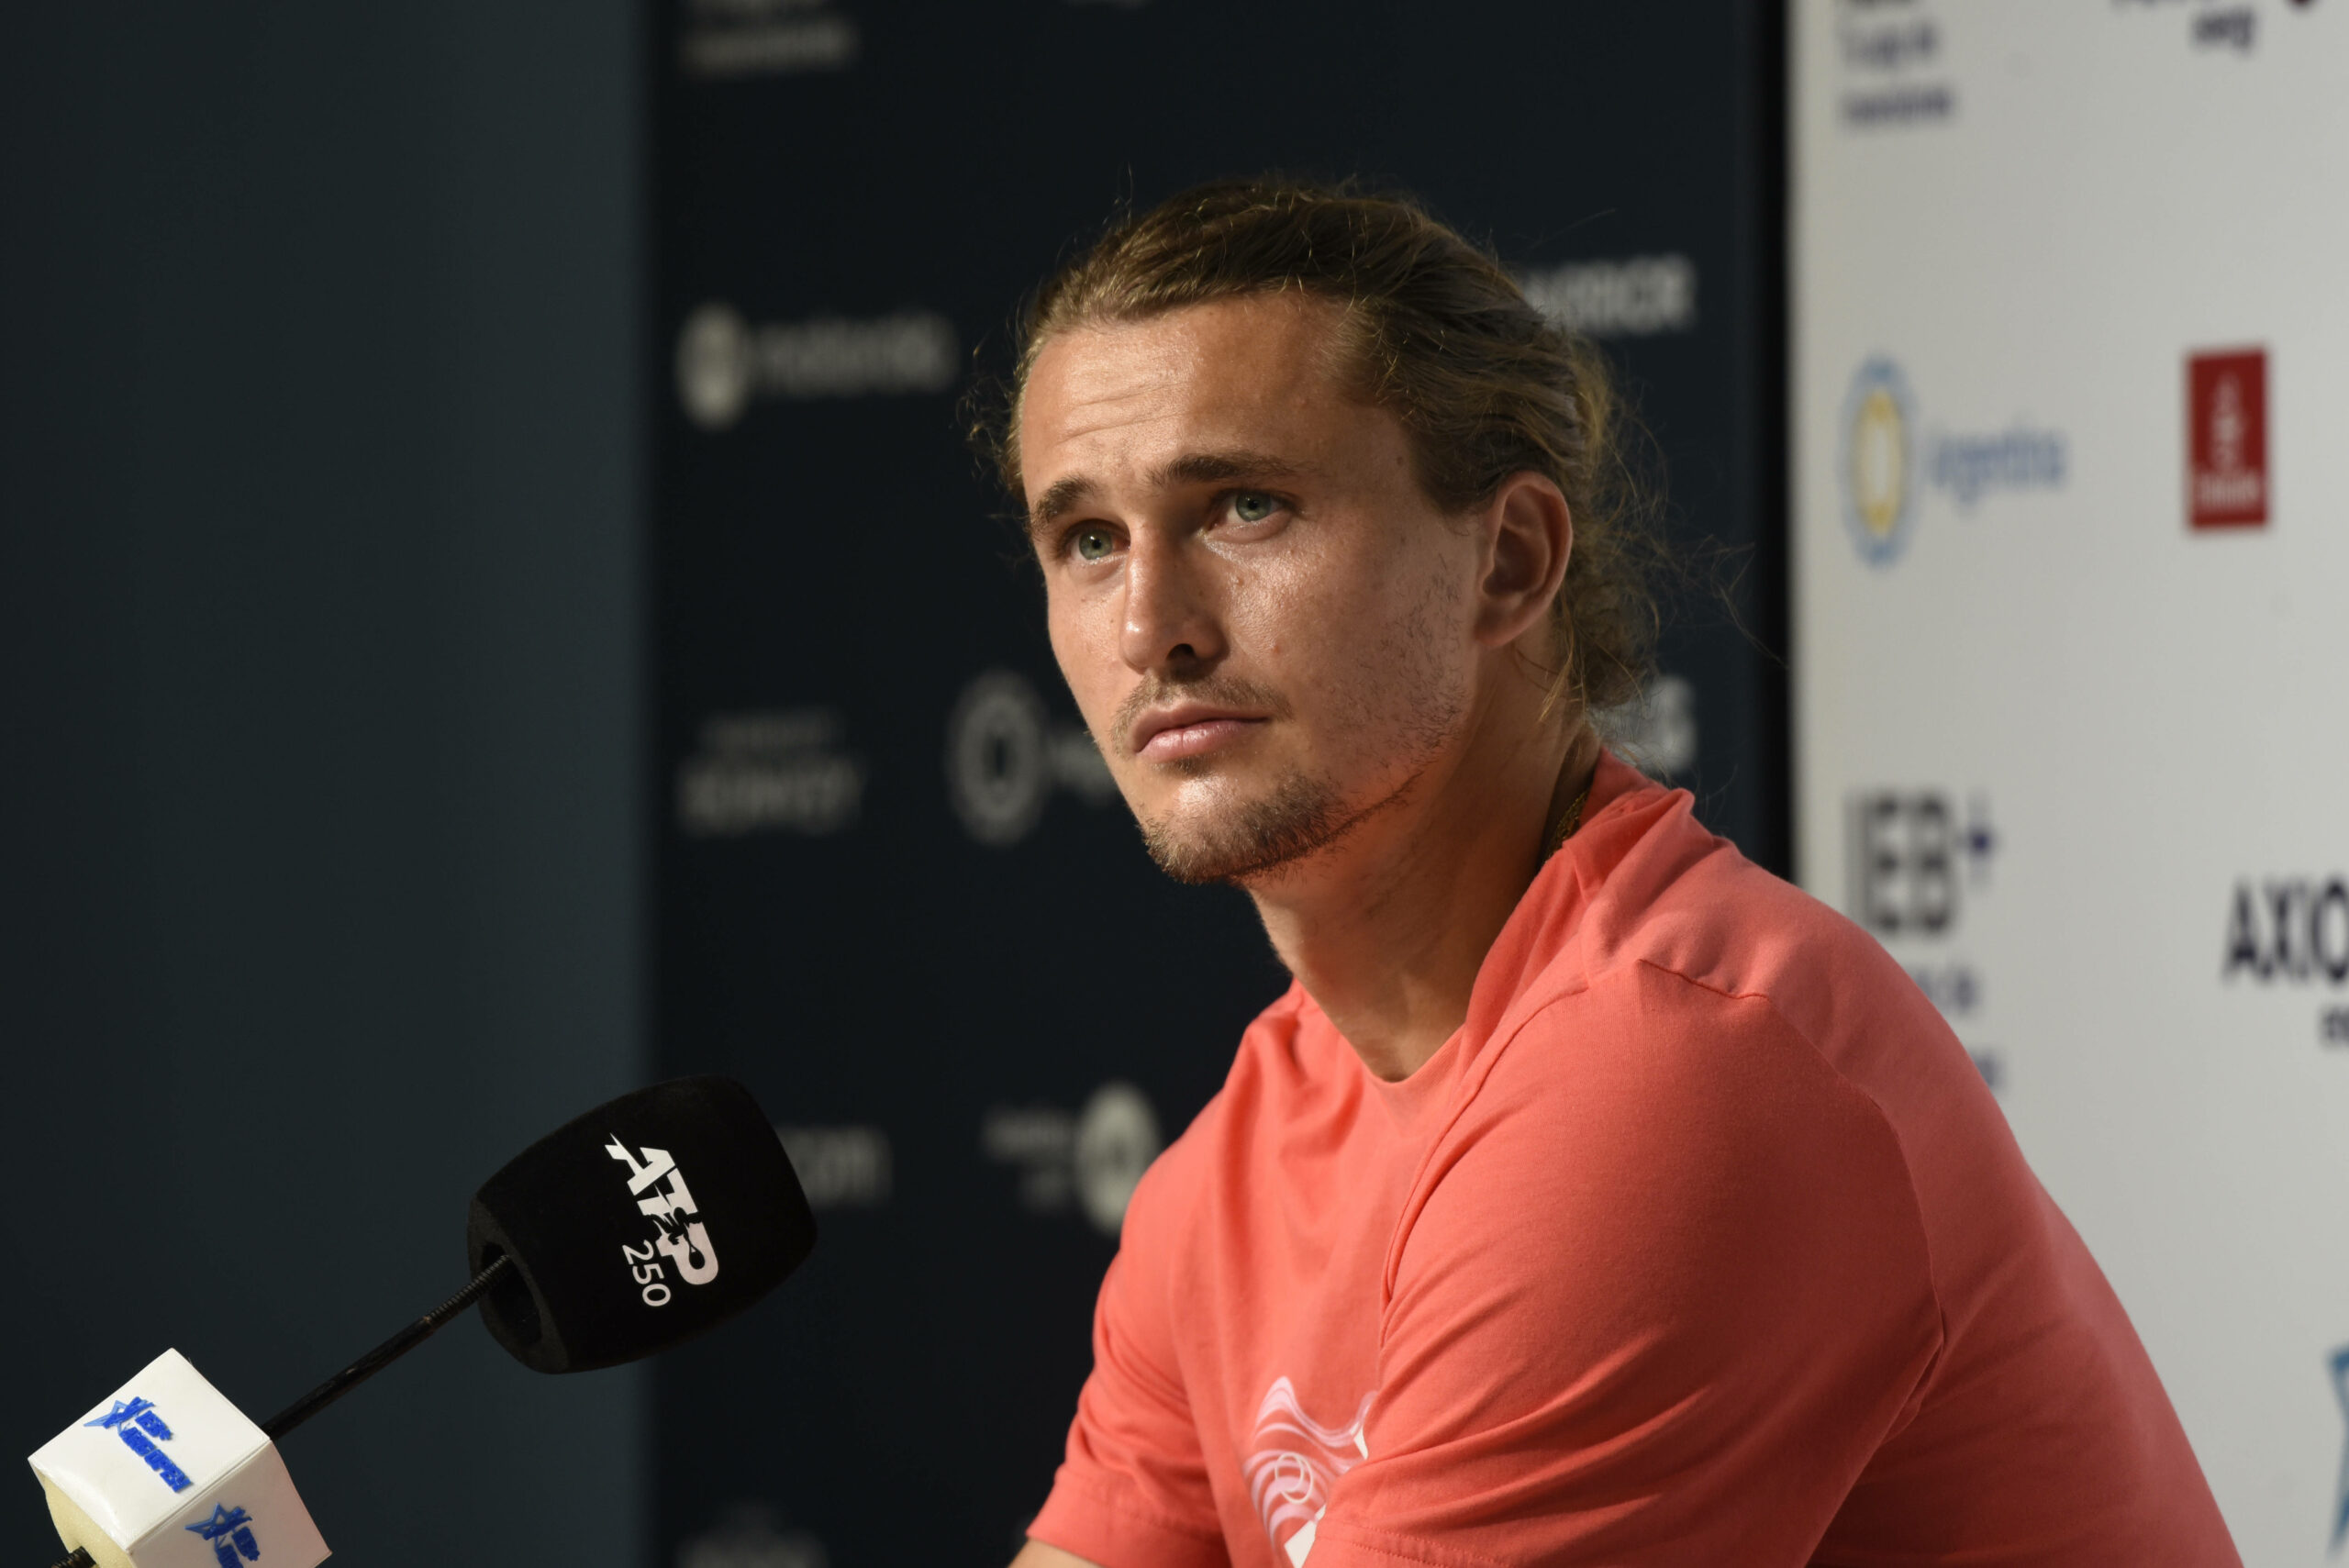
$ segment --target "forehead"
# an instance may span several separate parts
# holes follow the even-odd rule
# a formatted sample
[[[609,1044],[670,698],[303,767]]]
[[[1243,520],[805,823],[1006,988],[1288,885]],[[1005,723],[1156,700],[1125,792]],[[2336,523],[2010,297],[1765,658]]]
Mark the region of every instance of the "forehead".
[[[1371,413],[1348,397],[1340,373],[1341,306],[1330,301],[1291,294],[1219,301],[1140,320],[1084,327],[1048,340],[1030,368],[1019,413],[1022,482],[1030,498],[1075,472],[1107,482],[1194,450],[1229,447],[1306,453],[1346,438],[1348,427]]]

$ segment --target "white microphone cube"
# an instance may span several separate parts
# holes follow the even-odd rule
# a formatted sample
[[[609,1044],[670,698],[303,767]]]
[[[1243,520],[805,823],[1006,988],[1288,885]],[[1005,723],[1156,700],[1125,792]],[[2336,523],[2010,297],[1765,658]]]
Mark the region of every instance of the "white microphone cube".
[[[111,1397],[29,1456],[65,1546],[83,1548],[102,1568],[312,1568],[329,1555],[273,1445],[260,1428],[215,1390],[177,1351],[166,1351]]]

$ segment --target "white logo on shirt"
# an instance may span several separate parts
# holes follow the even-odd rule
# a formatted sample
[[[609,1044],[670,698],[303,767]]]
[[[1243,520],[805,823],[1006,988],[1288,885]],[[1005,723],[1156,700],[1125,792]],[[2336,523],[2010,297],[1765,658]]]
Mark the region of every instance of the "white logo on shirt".
[[[1342,1428],[1325,1427],[1303,1412],[1291,1381],[1286,1375],[1274,1381],[1261,1403],[1255,1423],[1252,1451],[1241,1465],[1250,1493],[1271,1540],[1285,1551],[1293,1568],[1303,1568],[1335,1481],[1368,1456],[1364,1432],[1375,1393],[1364,1396],[1351,1424]]]

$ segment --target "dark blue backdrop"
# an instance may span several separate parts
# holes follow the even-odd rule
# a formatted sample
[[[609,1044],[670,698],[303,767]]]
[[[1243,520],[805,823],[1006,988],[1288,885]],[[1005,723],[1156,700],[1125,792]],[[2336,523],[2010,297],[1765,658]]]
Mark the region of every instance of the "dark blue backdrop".
[[[26,1456],[170,1345],[262,1418],[446,1296],[462,1277],[465,1204],[475,1184],[538,1132],[646,1075],[639,960],[640,474],[633,366],[640,16],[618,0],[354,6],[269,0],[10,6],[0,57],[0,1039],[17,1195],[3,1211],[0,1559],[35,1568],[60,1555]],[[641,1385],[635,1371],[558,1380],[529,1373],[463,1322],[284,1442],[284,1457],[340,1563],[640,1563]]]
[[[1173,888],[1152,872],[1078,729],[1042,637],[1039,595],[956,429],[954,402],[973,347],[998,349],[1017,297],[1123,196],[1148,203],[1197,178],[1272,168],[1397,182],[1495,247],[1543,299],[1609,339],[1666,457],[1680,535],[1761,547],[1733,595],[1766,641],[1776,627],[1776,38],[1762,8],[1713,0],[1626,6],[1493,0],[1278,5],[1215,0],[921,6],[896,0],[682,0],[660,11],[654,48],[653,268],[656,1018],[663,1067],[740,1073],[783,1120],[826,1228],[815,1260],[773,1305],[659,1367],[657,1536],[682,1568],[798,1568],[1008,1558],[1047,1486],[1089,1352],[1089,1309],[1131,1176],[1216,1089],[1244,1021],[1286,983],[1238,894]],[[1669,635],[1647,736],[1653,765],[1697,789],[1705,816],[1768,863],[1783,863],[1782,694],[1774,667],[1713,605]]]

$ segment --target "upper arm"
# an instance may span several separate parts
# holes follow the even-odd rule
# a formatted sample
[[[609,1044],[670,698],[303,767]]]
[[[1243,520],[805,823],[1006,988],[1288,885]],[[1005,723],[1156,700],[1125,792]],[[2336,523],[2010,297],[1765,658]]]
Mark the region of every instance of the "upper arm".
[[[1314,1551],[1314,1568],[1419,1556],[1429,1562],[1802,1563],[1939,1347],[1940,1328],[1921,1228],[1898,1140],[1872,1102],[1832,1072],[1763,999],[1727,997],[1643,969],[1577,1017],[1592,1027],[1569,1039],[1527,1031],[1442,1146],[1391,1261],[1378,1393],[1367,1432],[1368,1459],[1340,1482]]]
[[[1200,1437],[1177,1355],[1169,1281],[1183,1238],[1186,1186],[1168,1162],[1181,1152],[1180,1144],[1145,1174],[1130,1206],[1118,1253],[1105,1276],[1095,1311],[1093,1369],[1083,1385],[1062,1465],[1019,1563],[1030,1568],[1031,1551],[1057,1553],[1036,1563],[1097,1561],[1113,1568],[1221,1568],[1225,1562],[1220,1526]]]

